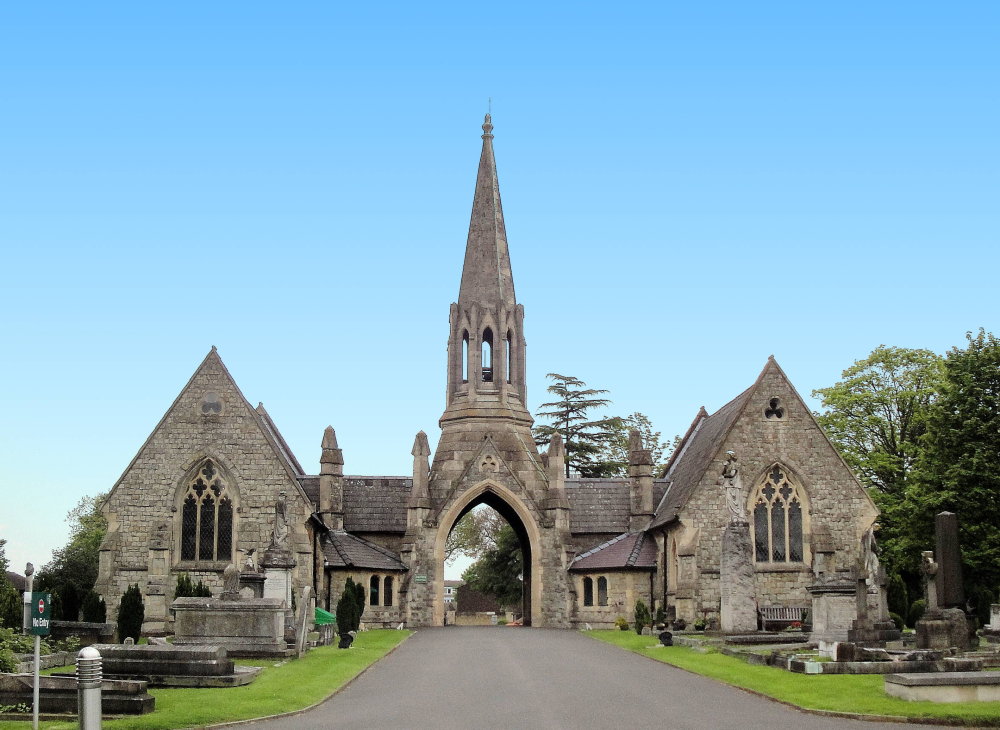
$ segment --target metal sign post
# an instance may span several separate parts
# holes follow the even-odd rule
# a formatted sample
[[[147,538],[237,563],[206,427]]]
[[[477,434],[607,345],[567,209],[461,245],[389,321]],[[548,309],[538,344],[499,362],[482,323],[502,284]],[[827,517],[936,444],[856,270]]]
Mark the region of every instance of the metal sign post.
[[[30,597],[30,623],[28,627],[29,633],[34,635],[34,673],[33,696],[33,730],[37,730],[39,721],[40,669],[40,644],[41,636],[47,636],[50,632],[51,604],[51,593],[31,592]]]

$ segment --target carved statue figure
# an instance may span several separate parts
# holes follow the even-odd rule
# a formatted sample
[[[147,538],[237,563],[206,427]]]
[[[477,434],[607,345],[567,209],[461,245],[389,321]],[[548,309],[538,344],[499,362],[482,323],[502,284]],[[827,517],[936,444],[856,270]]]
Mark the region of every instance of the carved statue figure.
[[[243,572],[252,573],[257,572],[257,568],[254,556],[255,548],[251,548],[246,552],[243,567]]]
[[[271,544],[274,546],[284,546],[287,540],[288,530],[287,505],[285,496],[287,492],[281,491],[275,505],[275,521],[273,531]]]
[[[223,573],[223,599],[233,600],[239,598],[240,584],[240,573],[235,564],[230,563],[225,569]]]
[[[922,551],[921,571],[923,575],[925,586],[926,612],[938,607],[936,583],[935,577],[938,571],[938,563],[935,562],[933,551]]]
[[[866,577],[866,581],[868,593],[877,594],[879,591],[879,585],[880,563],[878,556],[878,547],[875,537],[875,533],[880,527],[879,523],[875,523],[865,531],[862,537],[861,543],[862,551],[862,559]]]
[[[722,482],[725,488],[726,504],[730,512],[730,523],[745,522],[747,518],[743,503],[742,486],[735,451],[726,451],[727,458],[722,471]]]

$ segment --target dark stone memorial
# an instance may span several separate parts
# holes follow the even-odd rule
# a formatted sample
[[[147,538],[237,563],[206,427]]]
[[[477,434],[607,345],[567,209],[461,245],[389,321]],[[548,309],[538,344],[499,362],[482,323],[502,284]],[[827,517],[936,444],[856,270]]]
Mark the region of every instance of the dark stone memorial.
[[[916,646],[921,649],[939,649],[954,647],[961,651],[967,651],[971,646],[969,623],[963,608],[965,599],[962,577],[957,515],[949,512],[942,512],[935,517],[936,554],[932,555],[928,550],[923,553],[922,568],[925,580],[925,596],[927,607],[925,614],[916,624]]]

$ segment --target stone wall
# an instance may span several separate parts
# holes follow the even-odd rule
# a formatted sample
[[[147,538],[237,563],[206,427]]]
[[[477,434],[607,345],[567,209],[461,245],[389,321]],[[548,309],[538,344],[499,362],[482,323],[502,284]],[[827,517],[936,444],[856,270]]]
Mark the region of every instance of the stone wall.
[[[365,606],[360,620],[367,628],[394,628],[405,621],[405,598],[400,589],[405,575],[398,573],[357,570],[346,571],[338,570],[329,572],[329,592],[331,611],[335,612],[348,577],[365,588]],[[379,596],[380,605],[374,606],[370,605],[370,581],[373,576],[378,576],[380,585]],[[391,606],[384,606],[384,579],[387,575],[393,577],[393,598]]]
[[[645,571],[629,570],[577,573],[571,574],[576,596],[576,602],[573,624],[574,628],[582,628],[586,623],[595,629],[605,629],[614,628],[617,617],[624,617],[630,624],[634,624],[634,608],[637,601],[642,600],[653,614],[653,598],[650,587],[650,573]],[[584,579],[588,576],[593,582],[593,606],[584,606]],[[608,580],[607,605],[603,606],[599,605],[598,580],[601,576]]]

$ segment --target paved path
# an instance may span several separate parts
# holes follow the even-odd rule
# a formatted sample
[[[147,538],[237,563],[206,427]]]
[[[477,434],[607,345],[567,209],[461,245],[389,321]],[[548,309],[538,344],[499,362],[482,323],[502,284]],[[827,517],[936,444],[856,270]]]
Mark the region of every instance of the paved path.
[[[394,652],[325,703],[307,713],[251,725],[269,730],[309,730],[313,728],[350,728],[380,730],[394,728],[448,730],[453,728],[554,729],[611,728],[622,730],[651,727],[702,730],[785,728],[825,730],[829,728],[895,730],[930,726],[870,723],[811,715],[588,638],[576,632],[539,629],[451,627],[419,630]]]

